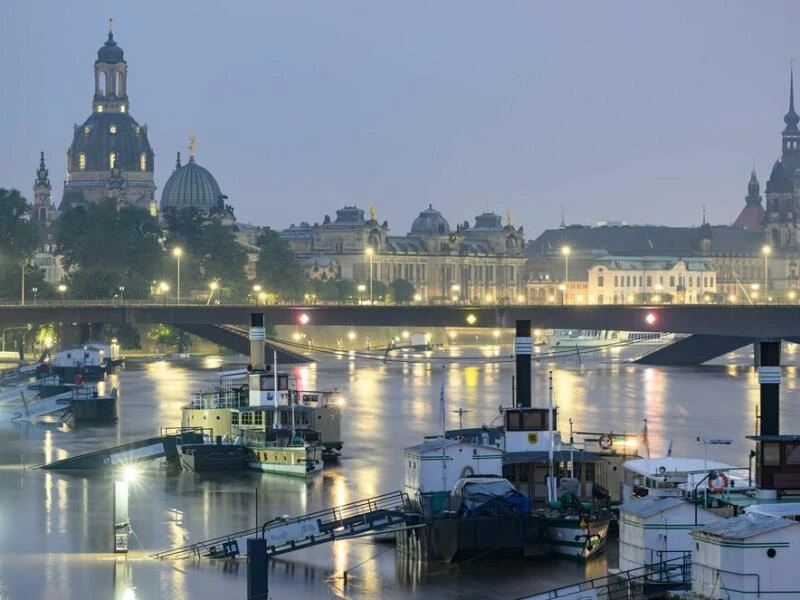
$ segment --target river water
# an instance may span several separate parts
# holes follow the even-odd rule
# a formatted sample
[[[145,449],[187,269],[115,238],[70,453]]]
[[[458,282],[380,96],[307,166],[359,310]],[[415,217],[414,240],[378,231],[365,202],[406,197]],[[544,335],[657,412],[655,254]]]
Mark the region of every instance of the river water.
[[[451,348],[428,359],[421,355],[387,361],[322,354],[317,363],[293,368],[304,388],[338,387],[347,401],[342,434],[346,443],[342,460],[308,483],[274,475],[247,473],[213,476],[169,472],[155,462],[146,466],[131,490],[130,508],[133,531],[127,558],[111,554],[113,480],[37,470],[33,466],[79,453],[156,435],[160,428],[180,425],[180,409],[191,393],[213,382],[219,368],[238,368],[244,359],[207,358],[173,361],[131,362],[106,382],[120,391],[120,419],[115,425],[69,429],[53,423],[26,424],[9,421],[20,405],[14,395],[0,394],[0,599],[211,599],[246,598],[246,562],[158,561],[148,557],[156,551],[249,528],[277,515],[297,515],[400,489],[403,481],[402,449],[436,433],[440,383],[445,380],[449,427],[458,427],[457,409],[464,408],[463,426],[489,424],[499,416],[498,406],[510,404],[513,368],[508,345],[478,348]],[[747,349],[705,366],[678,369],[628,364],[626,353],[607,350],[534,362],[533,405],[546,406],[548,371],[552,371],[562,431],[571,417],[577,430],[604,432],[638,432],[647,418],[651,452],[657,456],[672,439],[674,455],[702,456],[746,466],[751,445],[744,437],[754,431],[759,385]],[[521,561],[476,561],[454,565],[408,561],[390,546],[362,538],[305,549],[271,561],[270,591],[273,598],[384,598],[456,599],[513,598],[604,574],[617,560],[613,549],[585,565],[560,559]],[[784,350],[781,432],[800,432],[794,345]],[[696,438],[733,438],[731,446],[703,446]]]

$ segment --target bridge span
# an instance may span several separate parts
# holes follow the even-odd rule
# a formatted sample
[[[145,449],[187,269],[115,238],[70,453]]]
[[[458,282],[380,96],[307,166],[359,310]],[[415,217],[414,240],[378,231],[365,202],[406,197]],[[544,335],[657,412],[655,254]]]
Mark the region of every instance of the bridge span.
[[[493,328],[512,328],[517,320],[530,320],[533,327],[547,329],[558,328],[664,332],[759,339],[800,339],[800,307],[788,305],[663,305],[649,306],[613,305],[591,306],[547,306],[525,305],[501,306],[366,306],[348,305],[278,306],[228,305],[200,306],[196,305],[86,304],[0,306],[0,325],[5,327],[16,324],[54,322],[73,323],[112,323],[147,324],[156,323],[208,325],[247,325],[252,311],[264,312],[266,324],[283,325],[305,323],[310,326],[486,327]]]

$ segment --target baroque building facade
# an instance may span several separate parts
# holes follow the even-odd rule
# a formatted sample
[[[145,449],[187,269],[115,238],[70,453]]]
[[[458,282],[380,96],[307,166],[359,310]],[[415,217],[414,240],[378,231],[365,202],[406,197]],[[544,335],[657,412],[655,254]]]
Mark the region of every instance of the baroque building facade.
[[[312,279],[348,279],[366,287],[371,283],[381,282],[387,285],[401,278],[412,284],[422,302],[511,303],[519,301],[524,291],[525,240],[522,228],[515,228],[510,223],[503,226],[498,215],[491,213],[478,214],[472,227],[467,221],[453,229],[441,213],[431,206],[421,212],[412,224],[410,232],[403,236],[391,236],[387,222],[379,223],[373,207],[366,218],[363,210],[355,206],[346,206],[336,211],[335,220],[326,216],[322,224],[293,226],[281,232],[305,267],[307,276]]]

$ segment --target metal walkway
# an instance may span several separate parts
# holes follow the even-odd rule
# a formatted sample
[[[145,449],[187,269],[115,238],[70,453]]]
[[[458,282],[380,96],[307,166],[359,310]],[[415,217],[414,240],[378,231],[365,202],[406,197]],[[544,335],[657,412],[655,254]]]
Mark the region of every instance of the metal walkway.
[[[177,456],[177,446],[181,444],[203,443],[204,436],[202,430],[196,429],[182,429],[178,428],[162,430],[162,435],[132,442],[71,457],[35,467],[50,470],[95,470],[122,464],[127,464],[159,458],[173,456]]]
[[[205,556],[212,558],[234,556],[246,547],[246,541],[248,537],[261,536],[267,540],[267,556],[274,556],[325,543],[387,529],[405,523],[413,523],[420,519],[419,515],[409,512],[410,505],[407,494],[398,491],[289,519],[278,518],[267,522],[261,527],[245,530],[156,553],[150,557],[161,559],[180,559]]]

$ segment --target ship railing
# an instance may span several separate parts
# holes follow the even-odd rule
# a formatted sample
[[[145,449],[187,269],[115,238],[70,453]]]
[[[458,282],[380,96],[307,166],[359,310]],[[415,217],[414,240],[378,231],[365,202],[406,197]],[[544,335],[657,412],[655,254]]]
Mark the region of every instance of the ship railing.
[[[682,552],[680,556],[657,563],[635,568],[627,571],[611,573],[603,576],[541,593],[519,597],[517,600],[542,600],[575,599],[584,595],[600,600],[636,600],[654,598],[664,598],[669,590],[687,590],[691,585],[691,552]]]
[[[195,392],[190,395],[190,401],[186,408],[195,409],[223,409],[221,408],[233,409],[246,408],[248,405],[248,399],[247,395],[239,391],[233,391],[215,390],[211,391]]]

